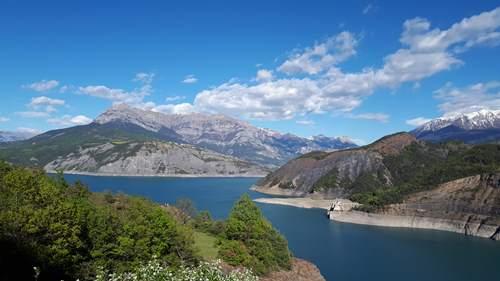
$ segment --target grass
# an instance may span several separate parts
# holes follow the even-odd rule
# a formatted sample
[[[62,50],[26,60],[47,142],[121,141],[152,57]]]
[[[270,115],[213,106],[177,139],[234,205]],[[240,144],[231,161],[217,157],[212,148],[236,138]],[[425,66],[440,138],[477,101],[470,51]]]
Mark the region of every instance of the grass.
[[[216,245],[216,241],[217,239],[215,237],[208,234],[196,231],[194,234],[195,244],[195,246],[202,258],[207,261],[215,260],[217,257],[218,253],[218,249]]]

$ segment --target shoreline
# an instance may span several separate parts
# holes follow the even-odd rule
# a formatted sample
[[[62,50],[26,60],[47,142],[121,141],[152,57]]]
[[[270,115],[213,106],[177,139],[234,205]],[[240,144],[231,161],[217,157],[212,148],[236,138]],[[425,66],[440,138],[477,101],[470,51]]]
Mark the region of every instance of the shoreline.
[[[212,174],[202,174],[204,175],[198,174],[136,174],[102,173],[87,172],[71,171],[63,171],[63,174],[72,175],[79,175],[103,177],[147,177],[170,178],[260,178],[266,175],[254,175],[240,174],[236,175]],[[53,174],[57,174],[59,171],[49,170],[45,170],[46,173]]]
[[[310,209],[314,208],[318,209],[329,210],[333,200],[320,199],[304,198],[258,198],[253,200],[254,201],[260,203],[278,205],[290,206],[300,208]]]
[[[451,232],[469,236],[473,236],[495,240],[500,240],[500,226],[484,224],[476,221],[472,221],[452,219],[419,216],[397,215],[373,213],[368,213],[359,211],[351,210],[352,206],[358,204],[346,199],[316,199],[305,197],[300,198],[258,198],[253,201],[266,204],[282,205],[308,209],[314,208],[326,210],[326,214],[329,219],[337,222],[384,227],[399,228],[426,229]],[[330,211],[333,201],[342,202],[343,210]]]
[[[329,219],[335,221],[340,222],[384,227],[401,228],[424,229],[453,232],[469,236],[474,236],[491,239],[492,240],[500,240],[499,226],[482,224],[481,223],[452,219],[417,216],[393,215],[385,214],[369,213],[358,211],[351,210],[342,212],[336,211],[328,212]]]

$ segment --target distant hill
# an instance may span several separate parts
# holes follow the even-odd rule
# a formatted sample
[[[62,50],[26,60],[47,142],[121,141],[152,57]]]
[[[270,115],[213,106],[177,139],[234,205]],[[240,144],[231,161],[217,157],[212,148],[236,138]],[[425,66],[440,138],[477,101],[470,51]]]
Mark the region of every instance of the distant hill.
[[[25,132],[18,132],[4,131],[0,131],[0,143],[4,142],[8,142],[24,140],[30,138],[34,136],[36,134]]]
[[[500,140],[500,111],[481,110],[481,111],[465,114],[461,114],[449,117],[438,118],[430,121],[422,125],[411,132],[414,135],[419,139],[437,142],[441,141],[458,140],[467,143],[480,143],[495,142]]]
[[[413,135],[406,133],[397,133],[383,138],[369,145],[358,148],[328,153],[310,153],[292,160],[267,176],[258,183],[257,190],[265,193],[284,194],[300,196],[313,196],[328,198],[347,198],[367,205],[376,207],[401,201],[405,195],[424,190],[431,189],[439,184],[452,180],[484,173],[493,173],[500,170],[500,144],[490,144],[470,145],[456,142],[440,143],[435,143],[417,140]]]
[[[101,115],[91,124],[50,131],[26,140],[0,144],[0,159],[27,166],[43,167],[48,170],[62,169],[67,171],[106,174],[147,175],[239,175],[243,176],[267,174],[271,167],[284,163],[289,159],[314,150],[325,150],[329,151],[357,146],[346,138],[334,138],[319,136],[308,139],[289,134],[282,134],[269,130],[257,128],[245,122],[221,115],[192,114],[184,115],[171,115],[138,109],[123,105],[113,107]]]

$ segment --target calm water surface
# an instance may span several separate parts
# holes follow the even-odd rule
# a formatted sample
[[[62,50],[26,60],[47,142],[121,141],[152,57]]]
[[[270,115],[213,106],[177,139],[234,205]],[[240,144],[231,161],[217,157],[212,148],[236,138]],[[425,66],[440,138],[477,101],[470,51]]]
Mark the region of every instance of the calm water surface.
[[[317,265],[327,280],[334,281],[366,280],[375,281],[390,281],[397,280],[422,281],[431,280],[448,281],[500,280],[500,242],[437,231],[385,228],[332,222],[327,219],[322,210],[310,210],[284,206],[259,204],[265,215],[288,239],[289,245],[295,256],[309,260]],[[217,219],[226,217],[234,202],[246,191],[253,198],[268,196],[252,192],[248,188],[258,180],[254,178],[153,178],[127,177],[98,177],[74,175],[66,175],[69,181],[81,180],[94,191],[113,190],[135,195],[142,195],[160,203],[174,203],[177,198],[186,197],[191,198],[199,210],[209,210]]]

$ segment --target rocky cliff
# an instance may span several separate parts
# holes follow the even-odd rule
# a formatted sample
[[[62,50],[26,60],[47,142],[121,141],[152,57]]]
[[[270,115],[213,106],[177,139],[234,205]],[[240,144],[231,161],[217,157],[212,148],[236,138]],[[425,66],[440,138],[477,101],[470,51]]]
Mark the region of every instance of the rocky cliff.
[[[332,220],[354,223],[395,227],[405,227],[443,230],[488,238],[495,240],[500,240],[500,174],[481,174],[444,183],[433,189],[416,193],[410,195],[400,203],[387,205],[373,213],[368,213],[350,210],[344,211],[332,211],[328,214]]]
[[[212,176],[261,176],[269,171],[257,165],[211,151],[184,144],[178,144],[170,142],[152,142],[111,142],[87,148],[82,148],[65,156],[61,156],[45,165],[45,169],[49,171],[62,170],[68,173],[91,173],[103,175],[132,175],[155,176],[189,175]]]
[[[333,198],[349,196],[356,188],[358,183],[365,178],[372,178],[382,186],[392,186],[392,176],[384,161],[384,157],[396,155],[403,149],[416,141],[415,137],[407,133],[399,133],[381,139],[370,145],[358,148],[339,151],[329,153],[325,152],[313,152],[294,159],[267,176],[257,184],[255,190],[265,193],[280,194],[300,196],[315,194]]]

